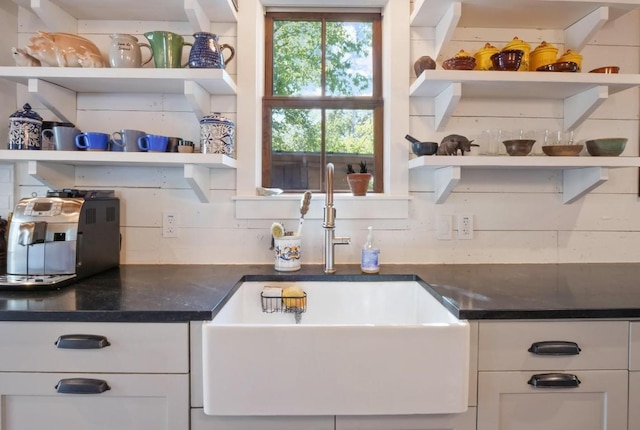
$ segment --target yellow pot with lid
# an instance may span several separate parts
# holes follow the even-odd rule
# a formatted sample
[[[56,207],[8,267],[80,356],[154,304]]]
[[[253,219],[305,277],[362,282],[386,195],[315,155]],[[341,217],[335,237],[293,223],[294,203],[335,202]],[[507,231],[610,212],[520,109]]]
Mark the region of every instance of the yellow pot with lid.
[[[558,48],[550,44],[544,41],[532,51],[530,55],[530,71],[536,71],[540,67],[548,65],[557,62],[557,58]]]
[[[499,49],[489,43],[485,43],[484,47],[479,50],[473,55],[476,60],[476,64],[473,70],[492,70],[493,66],[491,59],[492,55],[499,52]]]
[[[522,59],[521,64],[517,71],[529,71],[530,67],[530,56],[531,46],[527,43],[521,40],[517,37],[514,37],[512,41],[507,44],[501,51],[512,50],[520,50],[524,52]]]
[[[581,67],[583,56],[578,53],[569,49],[558,59],[558,62],[573,62],[577,64],[579,73],[581,71]]]

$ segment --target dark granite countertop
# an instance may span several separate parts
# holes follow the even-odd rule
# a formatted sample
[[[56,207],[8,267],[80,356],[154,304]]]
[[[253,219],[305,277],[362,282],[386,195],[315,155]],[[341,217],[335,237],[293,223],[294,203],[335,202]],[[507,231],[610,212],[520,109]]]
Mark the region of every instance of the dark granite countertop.
[[[59,321],[164,322],[209,320],[222,300],[244,276],[254,280],[267,279],[327,279],[347,280],[362,276],[382,280],[400,275],[414,275],[430,284],[436,296],[460,319],[485,319],[640,318],[640,264],[602,264],[520,265],[383,265],[379,275],[361,275],[358,265],[339,265],[335,275],[323,275],[321,265],[304,265],[301,271],[290,273],[275,272],[272,265],[127,265],[55,290],[41,291],[0,291],[0,321]]]

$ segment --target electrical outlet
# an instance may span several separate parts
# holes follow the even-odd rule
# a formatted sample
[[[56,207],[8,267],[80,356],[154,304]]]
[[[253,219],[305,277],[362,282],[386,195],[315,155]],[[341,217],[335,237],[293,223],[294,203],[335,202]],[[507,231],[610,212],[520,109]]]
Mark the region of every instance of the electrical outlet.
[[[473,215],[470,214],[458,215],[458,225],[457,238],[461,240],[468,240],[473,239],[474,229],[473,219]]]
[[[167,238],[178,237],[177,218],[177,212],[172,212],[167,211],[163,213],[163,237]]]
[[[452,219],[452,215],[436,215],[436,236],[438,240],[452,240],[453,236],[452,232],[453,228]]]

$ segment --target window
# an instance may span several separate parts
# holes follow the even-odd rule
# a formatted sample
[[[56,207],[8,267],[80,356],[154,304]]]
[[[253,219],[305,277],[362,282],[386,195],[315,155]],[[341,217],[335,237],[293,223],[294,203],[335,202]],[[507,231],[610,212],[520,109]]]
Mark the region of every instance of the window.
[[[347,191],[346,164],[358,165],[364,160],[374,178],[370,187],[372,192],[383,192],[383,139],[382,134],[383,110],[381,68],[381,15],[374,13],[295,13],[271,12],[266,15],[265,93],[263,100],[262,184],[266,187],[275,187],[290,191],[308,190],[325,191],[324,179],[326,163],[331,162],[335,165],[334,187],[338,191]]]

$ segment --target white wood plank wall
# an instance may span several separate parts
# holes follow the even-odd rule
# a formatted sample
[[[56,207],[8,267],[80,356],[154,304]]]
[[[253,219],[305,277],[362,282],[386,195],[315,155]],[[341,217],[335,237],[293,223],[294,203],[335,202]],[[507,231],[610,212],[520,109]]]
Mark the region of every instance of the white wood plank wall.
[[[336,247],[337,263],[358,263],[368,224],[374,227],[382,264],[411,263],[445,263],[449,264],[504,263],[640,262],[640,205],[638,201],[638,168],[610,169],[610,181],[571,205],[562,204],[561,174],[547,171],[488,170],[463,172],[460,184],[444,204],[434,205],[432,181],[424,171],[410,171],[410,214],[407,220],[388,220],[382,212],[377,220],[341,220],[339,206],[336,235],[352,237],[352,246]],[[274,259],[269,248],[271,219],[251,220],[235,218],[236,171],[211,171],[210,203],[200,203],[184,181],[181,168],[131,168],[106,166],[77,168],[74,187],[115,189],[122,200],[123,263],[128,264],[228,264],[269,263]],[[107,96],[96,93],[78,95],[78,126],[85,131],[111,132],[125,127],[198,140],[199,124],[181,96],[120,94]],[[434,132],[432,106],[411,100],[410,134],[425,140],[439,140],[446,134],[457,133],[479,140],[482,130],[495,128],[536,130],[561,128],[563,106],[558,101],[530,100],[517,103],[501,100],[461,100],[445,132]],[[619,65],[624,73],[640,73],[640,13],[636,11],[604,26],[582,51],[584,71],[603,65]],[[629,136],[629,142],[624,155],[638,156],[640,100],[638,88],[613,95],[576,131],[576,140],[608,136]],[[488,41],[500,47],[516,36],[536,47],[543,39],[564,51],[561,31],[539,30],[460,28],[438,58],[438,64],[461,49],[473,53]],[[132,33],[144,42],[144,31],[161,29],[191,35],[183,22],[80,21],[80,32],[95,41],[104,53],[108,51],[110,33]],[[451,240],[436,240],[435,228],[437,215],[473,214],[475,231],[473,240]],[[304,221],[303,263],[321,263],[323,233],[319,217]],[[47,190],[28,176],[21,165],[16,165],[16,199],[33,193],[44,194]],[[17,36],[19,45],[24,45],[32,32],[42,27],[39,20],[21,8]],[[418,59],[432,34],[428,29],[411,29],[411,61]],[[163,238],[161,228],[163,210],[178,213],[179,238]],[[212,97],[212,108],[237,121],[235,97]],[[236,26],[223,24],[211,27],[220,37],[220,42],[236,45]],[[12,100],[12,90],[0,92],[13,110],[28,97],[20,87]],[[291,229],[297,224],[296,213],[282,214],[282,219]],[[406,65],[408,83],[414,79],[412,63]],[[1,65],[12,65],[4,51],[0,55]],[[45,119],[53,119],[50,113],[35,104]],[[233,60],[227,70],[235,76],[236,66]]]

